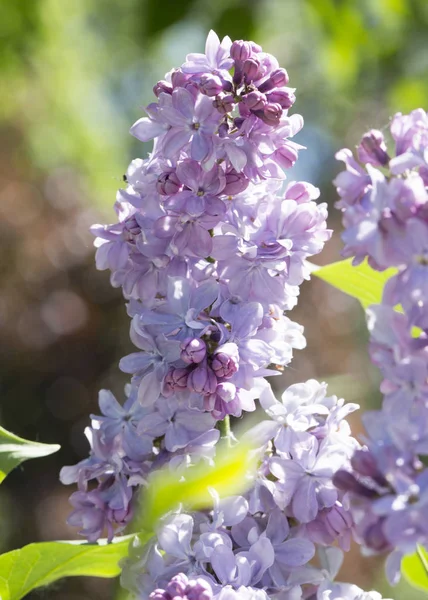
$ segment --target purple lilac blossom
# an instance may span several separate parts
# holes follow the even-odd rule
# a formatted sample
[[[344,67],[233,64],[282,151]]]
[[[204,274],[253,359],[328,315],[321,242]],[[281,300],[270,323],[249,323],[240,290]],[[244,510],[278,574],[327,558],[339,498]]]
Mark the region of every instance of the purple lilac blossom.
[[[304,125],[301,115],[288,113],[296,99],[287,74],[275,58],[253,42],[221,40],[210,31],[204,54],[189,54],[181,67],[172,71],[154,86],[155,100],[130,130],[139,141],[155,140],[149,158],[133,160],[125,175],[126,187],[118,192],[115,205],[118,223],[94,226],[97,268],[111,270],[111,285],[122,288],[131,322],[130,338],[139,350],[121,359],[119,368],[132,377],[123,406],[105,389],[100,394],[100,416],[94,416],[87,433],[91,446],[90,457],[61,471],[62,482],[79,484],[71,499],[74,510],[68,521],[92,542],[106,532],[109,541],[126,527],[132,515],[135,493],[150,482],[150,472],[166,465],[185,478],[187,468],[201,461],[212,465],[220,433],[215,423],[255,409],[258,398],[269,417],[251,432],[261,464],[248,495],[220,498],[212,489],[213,509],[187,514],[181,508],[162,517],[155,536],[145,548],[135,548],[124,564],[121,581],[139,597],[157,600],[255,600],[308,598],[334,571],[311,565],[315,552],[336,543],[347,550],[354,526],[347,495],[333,486],[332,478],[339,469],[351,469],[350,458],[357,445],[344,418],[357,407],[326,395],[326,386],[313,381],[289,388],[279,403],[264,377],[278,374],[291,360],[293,349],[306,346],[302,328],[283,313],[296,305],[300,284],[310,275],[306,259],[320,252],[332,233],[326,228],[327,204],[316,204],[320,191],[309,183],[292,181],[281,191],[286,170],[294,164],[302,147],[292,139]],[[361,156],[370,156],[372,165],[384,164],[386,153],[381,137],[374,131],[362,145]],[[353,164],[354,174],[343,182],[344,196],[351,187],[356,198],[370,187],[370,177],[361,184],[362,174]],[[400,218],[414,217],[414,206],[423,204],[423,196],[409,192],[400,208]],[[384,201],[384,186],[379,183],[379,204]]]
[[[356,406],[347,406],[335,397],[327,397],[326,385],[311,380],[304,384],[293,385],[283,394],[283,403],[276,400],[267,382],[259,386],[259,394],[263,406],[273,421],[263,421],[247,433],[259,450],[261,461],[254,485],[247,495],[220,499],[213,489],[213,510],[190,514],[178,513],[167,516],[161,523],[149,550],[139,559],[137,571],[141,577],[131,585],[132,573],[125,567],[123,577],[128,586],[136,586],[142,598],[154,588],[165,589],[170,577],[181,572],[194,579],[202,577],[211,584],[216,599],[217,590],[224,594],[227,589],[230,596],[245,589],[248,593],[275,598],[279,592],[290,598],[300,598],[325,580],[327,573],[310,564],[317,548],[327,548],[337,542],[347,551],[354,529],[354,522],[348,507],[347,495],[333,485],[332,478],[338,470],[351,467],[350,458],[359,445],[352,437],[344,419]],[[285,420],[281,413],[289,415]]]
[[[417,543],[428,548],[428,530],[425,517],[428,505],[428,472],[426,460],[428,453],[428,310],[427,306],[428,290],[428,192],[427,188],[428,120],[426,112],[419,108],[408,115],[396,114],[390,123],[390,133],[395,144],[388,144],[381,131],[372,130],[364,135],[357,151],[360,165],[346,148],[336,156],[346,163],[346,171],[339,174],[335,181],[341,199],[337,205],[343,212],[345,256],[352,256],[357,264],[366,258],[373,268],[380,271],[393,266],[396,271],[386,283],[381,304],[372,306],[367,310],[371,358],[382,374],[381,390],[384,395],[381,410],[367,412],[363,419],[366,429],[365,447],[352,456],[349,467],[339,470],[334,477],[335,485],[347,496],[354,521],[356,538],[371,553],[387,553],[386,570],[389,581],[396,584],[400,576],[401,557],[416,551]]]

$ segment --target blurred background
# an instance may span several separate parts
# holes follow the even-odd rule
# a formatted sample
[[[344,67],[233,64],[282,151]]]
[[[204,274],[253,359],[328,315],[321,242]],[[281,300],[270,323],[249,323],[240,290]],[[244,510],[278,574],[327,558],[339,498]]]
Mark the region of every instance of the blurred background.
[[[61,451],[50,457],[29,462],[11,474],[0,489],[0,552],[32,542],[77,537],[66,524],[69,490],[58,483],[60,466],[74,463],[87,455],[87,444],[83,433],[91,412],[97,412],[97,391],[107,387],[120,395],[126,378],[117,368],[119,358],[133,350],[128,337],[128,321],[120,291],[111,288],[107,272],[96,272],[89,225],[115,221],[112,205],[130,159],[147,156],[148,147],[128,135],[129,126],[142,115],[142,107],[152,100],[151,88],[171,67],[180,65],[189,51],[202,51],[209,28],[235,39],[252,39],[277,57],[290,74],[290,85],[297,88],[295,111],[303,115],[307,124],[296,140],[308,146],[290,177],[306,179],[321,188],[323,200],[330,204],[330,225],[337,232],[317,261],[322,265],[340,258],[340,216],[334,208],[335,194],[331,181],[340,168],[333,155],[342,146],[354,147],[364,129],[386,126],[391,115],[425,105],[428,93],[428,0],[124,0],[0,0],[0,137],[0,423],[10,430],[29,439],[61,444]],[[318,281],[303,284],[299,306],[290,316],[305,326],[309,348],[298,352],[279,385],[284,386],[313,377],[330,382],[330,391],[371,409],[379,405],[378,374],[367,359],[367,337],[363,315],[356,302]],[[384,582],[381,560],[362,558],[354,547],[340,576],[368,589],[376,587],[397,600],[419,600],[424,596],[403,584],[391,591]],[[72,577],[32,595],[52,600],[107,599],[117,594],[117,582]],[[362,432],[357,417],[353,422],[356,433]]]

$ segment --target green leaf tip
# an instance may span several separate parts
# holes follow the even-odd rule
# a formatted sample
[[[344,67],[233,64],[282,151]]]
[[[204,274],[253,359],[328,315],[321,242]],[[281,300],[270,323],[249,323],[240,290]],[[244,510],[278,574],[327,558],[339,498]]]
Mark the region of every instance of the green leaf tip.
[[[45,457],[58,451],[61,447],[56,444],[45,444],[31,441],[21,438],[1,427],[0,428],[0,484],[13,469],[26,460],[41,457]]]
[[[351,259],[346,259],[322,267],[318,267],[311,265],[313,275],[327,282],[338,289],[351,296],[359,300],[364,309],[373,304],[377,304],[381,302],[385,284],[398,270],[394,268],[390,268],[383,271],[378,271],[369,266],[366,260],[361,264],[354,266]]]

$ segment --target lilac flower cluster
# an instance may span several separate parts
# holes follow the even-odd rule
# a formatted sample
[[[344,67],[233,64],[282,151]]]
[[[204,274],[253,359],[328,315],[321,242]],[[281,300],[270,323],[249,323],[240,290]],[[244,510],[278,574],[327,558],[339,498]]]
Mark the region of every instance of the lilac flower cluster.
[[[144,598],[155,587],[152,597],[166,600],[180,581],[182,597],[213,598],[295,599],[312,597],[322,585],[317,598],[327,598],[328,579],[338,570],[333,564],[328,568],[320,569],[310,564],[317,548],[322,551],[337,543],[345,550],[349,549],[353,526],[346,495],[333,486],[332,477],[340,468],[350,468],[350,458],[359,445],[351,435],[345,417],[359,407],[326,395],[326,385],[310,380],[305,383],[290,386],[284,393],[281,401],[276,400],[268,383],[263,384],[260,391],[260,403],[269,419],[260,422],[245,434],[259,450],[260,466],[254,484],[246,495],[220,499],[212,489],[213,511],[188,514],[181,512],[167,515],[160,524],[155,538],[140,556],[133,557],[125,563],[122,575],[123,585]],[[182,573],[193,578],[194,583],[182,582]],[[212,591],[212,596],[207,595],[207,583]]]
[[[402,556],[414,552],[418,543],[428,547],[428,471],[426,464],[428,449],[428,126],[428,114],[420,108],[407,115],[398,114],[392,119],[390,131],[395,147],[395,154],[389,149],[382,133],[376,129],[366,133],[357,149],[358,163],[348,149],[341,150],[336,157],[345,161],[346,171],[339,174],[335,181],[341,199],[338,205],[343,211],[346,230],[343,236],[346,256],[353,256],[356,263],[367,257],[372,267],[378,270],[395,267],[397,272],[387,281],[381,304],[370,307],[368,314],[371,358],[384,375],[381,390],[384,395],[382,410],[366,413],[364,420],[368,435],[365,448],[356,452],[352,459],[352,472],[339,472],[335,477],[336,486],[352,494],[358,537],[365,547],[374,552],[388,552],[387,573],[391,581],[397,581]]]
[[[147,117],[141,118],[130,131],[141,140],[155,139],[153,151],[146,160],[134,160],[127,171],[127,189],[119,190],[115,207],[119,223],[94,227],[97,267],[110,270],[113,286],[122,286],[131,319],[130,338],[138,350],[119,361],[121,370],[132,375],[128,399],[122,408],[106,390],[100,394],[101,417],[94,417],[90,432],[91,456],[76,467],[63,469],[62,480],[66,483],[78,481],[79,491],[71,497],[75,510],[69,520],[93,541],[107,525],[110,538],[126,524],[131,513],[133,491],[143,482],[147,471],[171,459],[175,468],[201,458],[211,461],[219,434],[215,427],[217,421],[255,409],[259,380],[290,363],[293,348],[304,348],[303,329],[283,314],[297,303],[298,287],[309,275],[305,259],[321,250],[330,233],[326,228],[326,204],[317,205],[318,190],[306,182],[292,182],[279,193],[284,166],[290,166],[297,158],[298,145],[288,140],[302,125],[302,118],[286,113],[294,100],[286,72],[278,66],[276,59],[251,42],[220,40],[212,31],[207,40],[206,55],[190,54],[183,66],[154,87],[158,101],[146,107]]]
[[[278,374],[291,360],[293,349],[306,346],[302,328],[284,314],[296,304],[300,285],[310,274],[306,259],[320,252],[331,233],[326,227],[327,205],[315,203],[320,191],[307,182],[291,182],[281,189],[284,170],[295,163],[300,146],[290,139],[304,124],[300,115],[287,115],[295,99],[286,74],[274,58],[252,42],[221,40],[211,31],[204,54],[189,54],[185,63],[153,87],[156,99],[130,130],[141,141],[155,140],[149,158],[133,160],[126,174],[127,188],[118,191],[116,203],[117,224],[94,226],[97,268],[111,270],[111,285],[122,288],[131,322],[130,337],[137,351],[121,359],[119,368],[132,377],[122,406],[109,391],[102,390],[99,397],[100,415],[93,415],[87,434],[91,448],[90,456],[74,466],[62,468],[61,479],[65,484],[77,483],[79,490],[70,496],[74,509],[68,521],[92,542],[107,532],[109,541],[131,521],[137,490],[150,483],[150,472],[166,464],[185,475],[185,469],[199,461],[212,462],[220,434],[217,423],[255,409],[258,398],[268,417],[248,434],[259,443],[260,470],[248,495],[220,499],[212,489],[213,510],[191,514],[180,511],[163,517],[155,540],[125,561],[122,583],[141,597],[159,600],[253,600],[315,598],[322,600],[339,597],[330,583],[337,571],[338,560],[319,569],[309,564],[317,548],[323,551],[335,543],[348,550],[353,527],[347,496],[334,486],[331,478],[340,469],[350,469],[349,459],[358,446],[344,418],[357,407],[326,395],[326,387],[313,381],[290,387],[277,402],[265,377]],[[359,588],[346,588],[346,598],[356,599]]]

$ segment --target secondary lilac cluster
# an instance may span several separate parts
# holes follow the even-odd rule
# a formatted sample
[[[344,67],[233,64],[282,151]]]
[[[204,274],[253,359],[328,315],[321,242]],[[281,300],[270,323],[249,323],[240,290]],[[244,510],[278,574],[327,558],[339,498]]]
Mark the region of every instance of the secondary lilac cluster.
[[[291,361],[293,349],[306,346],[302,328],[284,314],[296,305],[300,284],[309,277],[307,258],[320,252],[331,233],[326,227],[326,205],[315,203],[320,191],[307,182],[291,182],[283,187],[284,170],[295,162],[300,146],[289,139],[302,127],[302,117],[287,114],[295,99],[286,74],[274,58],[252,42],[221,40],[211,31],[204,54],[189,54],[185,63],[153,87],[157,99],[130,130],[142,142],[154,140],[153,150],[146,159],[133,160],[125,176],[127,187],[118,191],[116,204],[117,224],[94,226],[97,268],[110,270],[112,286],[122,287],[131,321],[130,337],[137,350],[120,361],[120,369],[131,376],[123,406],[105,389],[99,395],[100,415],[94,415],[86,433],[91,447],[90,456],[74,466],[62,468],[61,481],[79,485],[70,498],[74,509],[68,521],[93,543],[106,533],[109,541],[126,527],[133,515],[137,490],[150,483],[150,473],[164,465],[182,474],[199,460],[210,465],[215,455],[221,421],[255,410],[258,399],[270,418],[248,433],[259,445],[260,470],[248,495],[220,499],[212,489],[213,510],[191,514],[181,511],[165,516],[152,543],[136,549],[123,567],[123,584],[141,597],[159,600],[244,600],[336,598],[332,583],[339,562],[329,561],[321,568],[309,565],[317,548],[325,552],[334,543],[348,550],[353,528],[347,497],[332,484],[332,477],[340,468],[350,468],[349,458],[358,446],[344,418],[357,407],[326,396],[326,387],[313,381],[289,388],[279,403],[264,377],[276,375]],[[350,600],[356,597],[356,590],[345,588]]]
[[[263,420],[245,434],[252,442],[260,458],[260,466],[252,487],[246,495],[221,498],[212,489],[213,511],[188,514],[179,512],[165,516],[160,524],[155,538],[144,551],[128,560],[123,567],[122,584],[143,598],[156,588],[151,597],[166,600],[180,581],[181,597],[196,598],[242,598],[279,599],[310,598],[335,572],[335,567],[320,569],[310,564],[318,547],[322,551],[336,544],[348,551],[353,527],[346,496],[333,485],[332,477],[339,469],[350,467],[349,459],[360,444],[351,436],[345,417],[359,407],[326,395],[327,386],[310,379],[306,383],[289,386],[279,402],[274,396],[270,386],[266,381],[260,389],[260,403],[269,419]],[[194,579],[195,583],[182,582],[182,572]],[[206,584],[210,586],[213,596],[207,595]]]
[[[372,267],[378,270],[394,267],[395,271],[385,286],[382,303],[368,309],[368,323],[370,334],[370,352],[372,360],[381,370],[383,377],[381,388],[384,398],[381,410],[367,413],[364,419],[367,432],[366,448],[357,452],[352,459],[352,472],[339,472],[335,478],[336,485],[352,494],[358,537],[365,547],[374,552],[388,552],[387,573],[391,581],[397,581],[402,556],[414,552],[418,543],[428,547],[428,471],[426,467],[428,451],[428,148],[428,114],[420,108],[407,115],[395,114],[390,126],[391,142],[388,146],[381,131],[373,130],[365,134],[357,150],[358,162],[347,149],[341,150],[336,157],[346,162],[346,171],[339,174],[335,181],[341,199],[338,205],[343,211],[346,230],[343,236],[346,256],[353,256],[356,264],[366,257]]]

